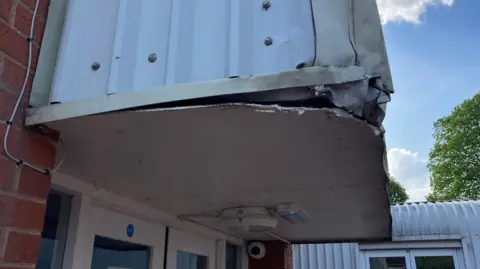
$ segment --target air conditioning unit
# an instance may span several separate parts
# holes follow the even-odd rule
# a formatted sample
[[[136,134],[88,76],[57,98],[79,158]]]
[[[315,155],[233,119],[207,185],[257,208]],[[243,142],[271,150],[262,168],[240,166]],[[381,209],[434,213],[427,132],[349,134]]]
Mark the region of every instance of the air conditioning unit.
[[[276,228],[278,221],[274,214],[271,214],[270,209],[265,208],[261,207],[243,207],[241,208],[235,208],[227,209],[222,212],[221,217],[222,224],[226,226],[230,231],[234,232],[238,232],[257,233],[270,231]]]

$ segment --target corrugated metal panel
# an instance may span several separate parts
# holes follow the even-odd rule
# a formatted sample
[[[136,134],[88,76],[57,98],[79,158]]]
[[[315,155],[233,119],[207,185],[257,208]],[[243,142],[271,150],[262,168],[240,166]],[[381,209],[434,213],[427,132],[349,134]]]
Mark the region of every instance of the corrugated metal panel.
[[[293,263],[294,261],[294,269],[355,269],[358,257],[358,244],[354,243],[337,243],[335,244],[322,244],[300,245],[296,245],[294,248]]]
[[[280,0],[270,1],[270,8],[263,7],[263,0],[104,0],[69,0],[67,8],[50,98],[51,102],[65,102],[128,91],[133,91],[180,83],[222,79],[237,76],[249,76],[293,70],[299,66],[362,66],[369,75],[380,76],[387,90],[393,90],[390,72],[376,0],[353,0]],[[273,42],[265,43],[268,38]]]
[[[127,91],[131,91],[177,83],[194,82],[227,78],[234,76],[248,76],[293,70],[300,64],[313,65],[315,54],[315,38],[310,0],[274,0],[268,10],[262,9],[262,1],[254,0],[144,0],[140,1],[120,0],[70,0],[67,11],[64,32],[55,75],[51,101],[64,102]],[[91,67],[93,62],[98,62],[101,66],[93,71]],[[273,40],[271,45],[265,45],[264,41],[268,36]]]
[[[392,235],[395,239],[402,240],[409,239],[413,240],[415,239],[419,240],[433,236],[467,235],[474,231],[480,231],[480,201],[453,201],[451,202],[421,203],[398,204],[391,207],[392,219]]]
[[[462,238],[463,242],[463,253],[466,260],[467,268],[480,268],[480,201],[453,201],[451,202],[421,203],[415,203],[399,204],[391,206],[392,224],[392,231],[393,241],[411,241],[457,239]],[[323,244],[301,245],[295,246],[293,255],[294,263],[294,269],[349,269],[358,268],[358,258],[360,254],[359,248],[357,243],[342,243],[340,244]]]

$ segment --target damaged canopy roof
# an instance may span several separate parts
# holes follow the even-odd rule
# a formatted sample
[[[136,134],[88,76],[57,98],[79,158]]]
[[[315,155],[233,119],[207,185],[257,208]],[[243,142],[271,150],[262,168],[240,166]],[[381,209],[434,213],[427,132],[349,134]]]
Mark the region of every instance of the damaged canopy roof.
[[[269,233],[232,231],[216,218],[200,217],[218,215],[227,207],[256,207],[275,208],[281,204],[298,203],[309,215],[309,222],[303,225],[296,225],[281,219],[271,233],[295,243],[308,243],[364,240],[373,241],[389,239],[391,235],[391,223],[387,187],[388,179],[385,160],[385,146],[381,124],[384,117],[385,102],[390,99],[378,77],[369,77],[361,67],[313,67],[278,74],[169,86],[160,90],[118,94],[97,99],[55,105],[31,110],[27,121],[30,125],[41,122],[61,133],[67,152],[63,165],[58,171],[98,187],[130,198],[178,217],[191,216],[190,220],[245,240],[275,240]],[[185,96],[205,96],[211,97],[186,98]],[[228,91],[232,94],[219,94]]]
[[[295,107],[331,108],[335,107],[343,109],[348,113],[366,121],[373,126],[380,127],[385,115],[386,104],[390,99],[390,94],[380,77],[369,75],[363,67],[354,66],[346,67],[312,67],[292,71],[252,77],[243,77],[194,83],[177,84],[135,92],[125,92],[112,95],[99,96],[95,98],[28,109],[26,124],[31,125],[43,124],[64,119],[120,111],[150,108],[160,108],[233,103],[272,104]]]
[[[379,77],[372,77],[354,81],[335,84],[331,84],[291,88],[257,92],[215,96],[167,103],[149,106],[151,108],[167,108],[193,106],[203,106],[234,103],[256,104],[263,105],[278,105],[283,107],[318,108],[338,108],[353,116],[363,120],[376,127],[381,127],[385,114],[386,103],[390,101],[390,93],[383,88],[382,82]]]
[[[100,3],[95,0],[70,0],[63,13],[48,18],[46,35],[43,43],[56,45],[42,47],[37,73],[43,75],[35,77],[30,103],[34,107],[96,99],[128,92],[161,91],[161,99],[151,96],[156,102],[149,104],[148,100],[128,108],[197,98],[308,86],[320,86],[373,78],[377,78],[382,81],[373,83],[387,93],[394,92],[379,15],[375,0],[320,0],[272,1],[268,8],[262,8],[262,2],[250,0],[217,3],[199,2],[194,5],[185,0],[167,1],[146,0],[134,4],[114,1]],[[335,79],[320,76],[314,81],[295,81],[296,77],[292,70],[313,68],[361,68],[363,76],[355,78]],[[200,91],[194,84],[201,83],[212,86],[211,82],[234,77],[247,78],[259,76],[260,80],[244,79],[227,84],[221,89]],[[92,8],[103,10],[111,16],[90,17]],[[260,81],[268,77],[278,79],[272,86]],[[169,91],[172,85],[190,83],[175,88],[175,93]],[[65,17],[63,29],[56,24],[63,21],[61,17]],[[162,10],[162,16],[153,10]],[[90,24],[82,23],[88,17]],[[355,111],[363,107],[355,105]]]
[[[361,240],[375,241],[389,239],[391,235],[391,225],[384,158],[385,148],[382,132],[366,122],[353,117],[341,109],[289,107],[274,105],[242,104],[222,104],[115,112],[52,122],[48,126],[61,132],[68,152],[63,165],[58,171],[92,185],[143,203],[180,218],[188,216],[190,220],[245,240],[277,240],[268,233],[233,230],[217,218],[207,216],[219,216],[224,209],[235,207],[261,207],[273,209],[282,204],[296,203],[310,216],[307,222],[300,225],[278,218],[278,225],[269,232],[294,243]]]
[[[91,63],[70,61],[80,47],[81,42],[67,42],[71,47],[58,64],[56,90],[53,101],[61,103],[28,109],[26,125],[45,125],[60,132],[66,146],[66,157],[59,171],[95,186],[123,195],[176,216],[195,215],[219,215],[225,208],[245,206],[275,208],[280,204],[292,203],[301,204],[312,220],[303,226],[280,221],[273,233],[292,242],[313,242],[363,240],[383,240],[391,237],[391,228],[382,122],[385,116],[385,108],[393,90],[380,21],[374,0],[310,0],[301,3],[308,8],[312,18],[300,16],[312,30],[303,45],[314,48],[301,64],[290,60],[294,50],[303,53],[302,46],[292,46],[285,51],[275,43],[256,44],[256,52],[271,49],[272,53],[243,55],[234,51],[222,51],[221,55],[238,54],[239,58],[261,55],[256,64],[268,63],[262,73],[249,72],[225,77],[225,70],[218,72],[222,77],[207,81],[186,80],[190,83],[167,83],[168,70],[160,74],[155,68],[174,68],[148,60],[138,65],[127,65],[120,56],[116,70],[132,76],[127,78],[138,83],[123,91],[119,88],[131,84],[121,83],[126,76],[108,71],[110,58],[106,59],[106,69],[90,70]],[[230,63],[226,58],[214,64],[203,54],[195,62],[197,67],[216,67]],[[215,219],[199,219],[193,220],[226,233],[231,232]],[[268,240],[274,238],[264,233],[234,234],[246,240]],[[288,58],[288,68],[278,71],[275,64],[282,55]],[[178,71],[184,62],[170,55],[166,56]],[[78,5],[89,5],[94,0],[74,1]],[[146,51],[130,51],[131,55],[138,55]],[[153,18],[170,19],[154,13]],[[83,36],[67,31],[73,37]],[[181,9],[183,1],[175,1]],[[207,65],[201,65],[205,59],[209,60]],[[289,25],[287,33],[296,25]],[[210,52],[219,55],[209,46]],[[115,54],[103,53],[100,57]],[[183,22],[178,18],[172,23]],[[265,23],[265,27],[275,24]],[[240,42],[236,46],[244,48]]]

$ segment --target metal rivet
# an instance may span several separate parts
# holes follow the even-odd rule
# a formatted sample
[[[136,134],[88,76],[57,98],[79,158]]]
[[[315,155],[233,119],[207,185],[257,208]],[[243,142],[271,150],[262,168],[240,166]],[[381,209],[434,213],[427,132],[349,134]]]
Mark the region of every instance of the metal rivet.
[[[268,1],[263,1],[263,2],[262,6],[264,10],[268,10],[271,6],[270,2]]]
[[[299,63],[298,65],[297,63],[296,69],[301,69],[306,67],[306,63]]]
[[[156,61],[157,57],[157,55],[155,53],[151,53],[148,57],[149,62],[153,63],[154,62]]]
[[[264,43],[267,47],[268,46],[272,45],[273,41],[274,40],[270,37],[266,37],[268,38],[265,38]]]
[[[99,62],[96,62],[92,63],[92,67],[91,65],[92,70],[96,71],[97,70],[100,68],[100,63]]]

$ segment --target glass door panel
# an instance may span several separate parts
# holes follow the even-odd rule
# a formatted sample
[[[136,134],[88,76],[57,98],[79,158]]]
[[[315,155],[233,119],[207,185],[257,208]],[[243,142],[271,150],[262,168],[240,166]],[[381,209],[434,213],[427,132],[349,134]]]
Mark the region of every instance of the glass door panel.
[[[142,269],[150,269],[150,247],[138,244],[121,241],[100,236],[95,236],[91,269],[108,269],[119,268]]]
[[[167,269],[216,269],[216,242],[215,240],[183,232],[170,228],[169,232],[167,260]]]
[[[456,252],[452,249],[438,249],[436,250],[411,250],[410,255],[412,262],[412,269],[460,269],[457,259]]]

